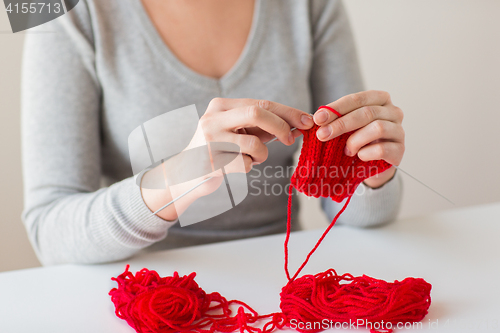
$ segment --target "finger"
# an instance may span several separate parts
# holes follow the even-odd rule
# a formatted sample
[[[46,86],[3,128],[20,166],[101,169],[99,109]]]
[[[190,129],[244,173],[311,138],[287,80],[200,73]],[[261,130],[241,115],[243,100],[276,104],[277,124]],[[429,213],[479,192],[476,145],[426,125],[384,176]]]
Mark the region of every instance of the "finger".
[[[262,143],[262,142],[258,137],[250,135],[238,135],[235,143],[239,145],[243,154],[250,156],[255,163],[262,163],[267,160],[268,156],[268,149],[266,145]]]
[[[264,143],[266,143],[271,140],[275,138],[273,135],[257,127],[252,127],[254,128],[247,128],[245,129],[245,133],[238,133],[241,134],[248,134],[257,136]],[[294,139],[295,139],[301,136],[303,134],[298,130],[293,130],[292,132]]]
[[[373,122],[353,133],[348,139],[346,143],[346,155],[351,156],[356,155],[361,148],[377,140],[383,139],[385,141],[391,141],[404,143],[405,133],[402,126],[389,121],[381,120],[377,120]]]
[[[256,162],[254,162],[252,158],[249,155],[241,154],[241,156],[243,160],[241,162],[240,157],[238,157],[234,159],[228,164],[224,167],[224,171],[226,174],[233,173],[247,173],[251,171],[253,166]]]
[[[228,133],[225,135],[223,135],[219,138],[220,142],[230,142],[238,145],[242,154],[250,156],[253,162],[258,163],[263,163],[268,157],[268,149],[266,145],[257,137],[252,135],[244,135]]]
[[[386,120],[399,123],[400,117],[399,112],[399,108],[393,107],[392,108],[381,106],[366,106],[353,111],[335,120],[331,123],[323,126],[317,131],[317,136],[319,140],[326,141],[348,132],[354,131],[359,128],[363,127],[376,120]]]
[[[250,128],[245,128],[246,134],[257,136],[263,143],[265,143],[270,140],[275,138],[273,135],[257,127],[252,127]]]
[[[212,170],[217,170],[213,172],[215,172],[223,170],[226,173],[245,173],[250,171],[254,162],[251,156],[241,152],[241,147],[233,143],[229,145],[219,144],[209,144],[210,149],[211,165]]]
[[[401,161],[404,154],[404,144],[396,142],[380,142],[371,144],[360,149],[358,153],[358,157],[363,161],[378,160],[384,160],[393,165],[399,165]]]
[[[370,90],[347,95],[327,105],[328,106],[334,109],[343,115],[365,106],[376,106],[374,105],[383,106],[388,104],[392,102],[391,101],[390,94],[384,91]]]
[[[305,130],[311,128],[314,124],[313,118],[310,114],[294,108],[278,103],[265,100],[259,100],[259,106],[275,114],[286,121],[290,126],[296,128]]]
[[[301,136],[302,134],[302,132],[298,130],[293,130],[292,133],[295,139]]]
[[[245,106],[238,108],[232,109],[224,113],[222,120],[225,122],[225,126],[234,130],[240,128],[257,127],[277,137],[282,142],[287,145],[293,144],[294,140],[290,125],[284,120],[275,114],[269,111],[256,106]]]
[[[252,99],[240,99],[216,98],[209,103],[209,109],[214,109],[224,111],[226,111],[237,108],[241,108],[247,106],[256,106],[269,111],[284,119],[291,127],[295,127],[301,129],[310,129],[314,124],[311,115],[298,109],[274,102],[266,100]]]
[[[236,132],[238,134],[250,134],[246,131],[248,130],[244,128],[239,128],[241,129],[237,129]]]
[[[316,124],[320,126],[328,124],[338,118],[338,116],[333,112],[325,108],[319,108],[318,111],[314,113],[313,119]]]

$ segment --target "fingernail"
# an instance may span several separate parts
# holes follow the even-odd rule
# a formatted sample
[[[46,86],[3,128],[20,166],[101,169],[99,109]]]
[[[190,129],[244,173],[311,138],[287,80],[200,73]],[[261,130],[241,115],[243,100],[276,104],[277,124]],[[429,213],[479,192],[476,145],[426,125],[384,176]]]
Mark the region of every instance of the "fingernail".
[[[256,165],[257,165],[261,164],[257,162],[252,162],[251,165],[252,167]]]
[[[345,155],[349,156],[353,155],[352,154],[348,147],[346,145],[344,150],[345,154]]]
[[[289,135],[288,139],[290,143],[292,143],[293,145],[294,141],[294,137],[292,132],[290,132]]]
[[[308,115],[303,115],[302,114],[301,119],[302,124],[308,127],[311,127],[314,123],[312,116]]]
[[[329,138],[332,133],[332,128],[331,130],[330,126],[324,126],[326,127],[321,127],[317,132],[318,139],[323,140],[325,140]]]
[[[328,112],[324,110],[319,110],[321,111],[316,112],[314,116],[314,118],[317,124],[321,124],[327,121],[328,119]]]

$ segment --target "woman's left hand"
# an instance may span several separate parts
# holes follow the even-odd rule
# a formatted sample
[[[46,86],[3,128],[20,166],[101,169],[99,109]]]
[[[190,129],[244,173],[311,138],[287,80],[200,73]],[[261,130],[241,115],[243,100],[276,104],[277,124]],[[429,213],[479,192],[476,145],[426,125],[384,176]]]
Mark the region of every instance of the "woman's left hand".
[[[360,159],[365,161],[382,159],[393,165],[399,165],[403,157],[405,149],[405,133],[402,126],[403,114],[402,110],[393,104],[389,93],[382,91],[365,91],[342,97],[336,101],[327,105],[342,114],[341,119],[330,111],[324,108],[317,111],[314,115],[314,122],[321,127],[317,130],[317,136],[320,141],[327,141],[348,132],[355,131],[347,140],[345,151],[346,155],[353,156],[357,154]],[[380,187],[394,176],[395,168],[391,168],[375,176],[365,180],[365,184],[373,188]]]

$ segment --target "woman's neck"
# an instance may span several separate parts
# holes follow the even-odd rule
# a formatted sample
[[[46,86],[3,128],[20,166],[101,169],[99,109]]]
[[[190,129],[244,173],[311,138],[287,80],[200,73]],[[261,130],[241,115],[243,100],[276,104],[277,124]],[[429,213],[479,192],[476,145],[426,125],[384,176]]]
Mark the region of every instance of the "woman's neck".
[[[141,0],[151,20],[165,43],[176,57],[189,68],[198,73],[210,77],[219,78],[225,75],[234,65],[238,60],[245,46],[251,30],[254,7],[254,0],[212,0],[208,1],[192,0]]]

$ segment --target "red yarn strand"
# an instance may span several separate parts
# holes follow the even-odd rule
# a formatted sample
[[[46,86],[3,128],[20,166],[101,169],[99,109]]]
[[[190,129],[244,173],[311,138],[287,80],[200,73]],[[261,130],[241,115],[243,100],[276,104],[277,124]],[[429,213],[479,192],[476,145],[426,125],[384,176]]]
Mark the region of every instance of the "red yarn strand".
[[[328,106],[324,105],[318,108],[318,110],[322,109],[326,109],[330,111],[336,115],[336,116],[340,118],[341,116],[342,118],[342,114],[339,113],[339,112],[332,108]]]
[[[289,254],[288,247],[291,231],[291,215],[292,201],[293,187],[289,185],[288,209],[287,224],[287,228],[285,240],[284,245],[284,251],[285,255],[284,262],[285,260],[284,266],[286,275],[289,282],[295,280],[302,270],[306,265],[313,254],[318,248],[326,236],[330,231],[340,216],[344,211],[347,207],[352,197],[352,195],[348,197],[345,203],[342,208],[335,216],[332,221],[323,233],[312,250],[308,254],[305,260],[298,269],[291,279],[288,267],[289,265]]]

